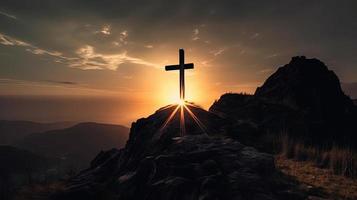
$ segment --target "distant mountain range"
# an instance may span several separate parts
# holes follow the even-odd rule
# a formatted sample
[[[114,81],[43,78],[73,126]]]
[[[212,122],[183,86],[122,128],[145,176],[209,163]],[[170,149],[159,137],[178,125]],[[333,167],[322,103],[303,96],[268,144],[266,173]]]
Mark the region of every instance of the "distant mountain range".
[[[68,163],[75,164],[80,166],[87,165],[92,158],[99,152],[102,150],[107,150],[113,148],[122,148],[125,144],[128,138],[129,128],[120,125],[104,124],[90,122],[85,123],[81,123],[68,128],[55,130],[46,131],[41,133],[33,133],[28,135],[18,142],[16,146],[33,152],[39,155],[61,159],[63,162]]]
[[[0,145],[0,194],[15,195],[19,188],[25,185],[40,183],[61,179],[84,168],[89,166],[90,162],[99,152],[115,148],[122,148],[125,144],[128,138],[129,129],[121,125],[103,124],[90,122],[73,125],[74,124],[69,122],[53,123],[46,124],[26,121],[6,121],[4,120],[0,122],[0,129],[1,143],[10,143],[11,145]]]
[[[74,122],[64,122],[46,123],[42,123],[27,121],[16,121],[4,120],[0,120],[0,144],[5,145],[10,145],[16,143],[16,141],[23,138],[32,133],[48,131],[48,130],[61,129],[69,127],[75,124]]]

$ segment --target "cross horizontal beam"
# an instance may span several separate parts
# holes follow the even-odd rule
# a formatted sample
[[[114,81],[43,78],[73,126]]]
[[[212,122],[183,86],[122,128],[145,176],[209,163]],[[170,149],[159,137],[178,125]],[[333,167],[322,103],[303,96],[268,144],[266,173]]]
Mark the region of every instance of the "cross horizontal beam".
[[[167,65],[169,66],[165,66],[165,70],[167,71],[176,70],[180,70],[180,65]],[[186,63],[188,64],[184,64],[184,69],[192,69],[194,68],[194,64],[192,63]]]

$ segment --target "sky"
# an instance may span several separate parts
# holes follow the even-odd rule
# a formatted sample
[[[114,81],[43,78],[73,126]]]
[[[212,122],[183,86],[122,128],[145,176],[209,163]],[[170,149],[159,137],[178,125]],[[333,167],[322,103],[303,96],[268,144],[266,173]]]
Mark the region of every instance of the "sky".
[[[273,0],[269,1],[247,0],[183,0],[177,1],[159,0],[3,0],[0,3],[0,110],[0,119],[21,119],[39,121],[94,121],[129,124],[138,118],[147,116],[159,108],[176,101],[179,97],[178,86],[178,73],[174,71],[166,72],[164,66],[178,63],[178,48],[185,48],[186,61],[195,63],[195,69],[186,71],[186,96],[188,100],[207,108],[225,92],[239,92],[254,93],[256,87],[262,84],[278,67],[288,63],[293,56],[301,55],[318,58],[338,75],[348,95],[357,99],[357,5],[357,1],[350,0]]]

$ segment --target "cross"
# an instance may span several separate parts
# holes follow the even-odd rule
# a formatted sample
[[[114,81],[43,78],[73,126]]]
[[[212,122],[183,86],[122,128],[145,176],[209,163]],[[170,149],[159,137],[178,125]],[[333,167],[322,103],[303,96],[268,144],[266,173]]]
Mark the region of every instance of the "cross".
[[[175,70],[179,70],[180,73],[179,74],[180,92],[180,100],[184,100],[185,98],[185,87],[184,70],[187,69],[192,69],[194,68],[194,64],[192,63],[185,64],[184,61],[184,51],[183,49],[179,49],[179,65],[171,65],[165,66],[165,70],[168,71]]]

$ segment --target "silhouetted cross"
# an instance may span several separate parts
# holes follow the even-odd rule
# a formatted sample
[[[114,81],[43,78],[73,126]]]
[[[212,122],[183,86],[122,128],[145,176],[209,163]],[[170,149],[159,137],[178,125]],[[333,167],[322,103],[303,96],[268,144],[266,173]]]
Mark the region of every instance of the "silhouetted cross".
[[[194,68],[194,64],[192,63],[185,64],[184,61],[184,51],[183,49],[179,49],[179,65],[171,65],[165,66],[165,70],[167,71],[176,70],[180,70],[179,78],[180,88],[180,100],[184,100],[185,98],[185,88],[184,71],[186,69],[192,69]]]

